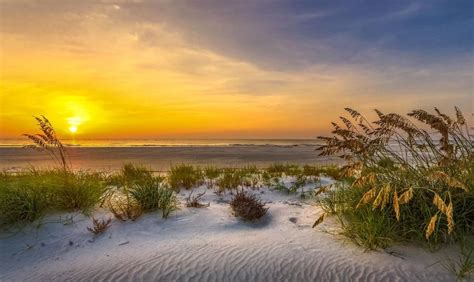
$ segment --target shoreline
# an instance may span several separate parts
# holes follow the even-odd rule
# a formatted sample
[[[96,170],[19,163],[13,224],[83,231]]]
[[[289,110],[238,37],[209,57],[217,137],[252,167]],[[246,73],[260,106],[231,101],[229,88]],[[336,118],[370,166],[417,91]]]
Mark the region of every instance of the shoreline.
[[[134,163],[144,165],[155,170],[165,170],[174,165],[184,163],[201,166],[212,165],[226,167],[239,167],[251,164],[262,167],[275,163],[288,163],[300,165],[323,165],[342,164],[341,160],[334,157],[320,157],[314,146],[298,146],[294,147],[272,146],[243,146],[221,147],[212,146],[204,147],[188,147],[71,147],[67,149],[75,169],[100,170],[117,170],[125,163]],[[41,168],[53,167],[53,164],[47,155],[30,149],[22,148],[12,148],[0,147],[0,169],[11,169],[26,168],[30,166]]]

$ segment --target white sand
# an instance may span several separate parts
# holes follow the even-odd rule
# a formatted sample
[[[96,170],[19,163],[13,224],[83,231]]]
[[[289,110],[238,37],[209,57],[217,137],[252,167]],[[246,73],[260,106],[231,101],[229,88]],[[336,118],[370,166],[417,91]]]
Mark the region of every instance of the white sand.
[[[114,220],[107,232],[92,241],[92,236],[86,229],[91,220],[80,214],[74,214],[74,223],[67,225],[60,223],[46,223],[37,230],[31,226],[19,233],[0,241],[0,281],[50,281],[54,280],[115,281],[187,280],[200,281],[421,281],[451,281],[455,278],[438,264],[429,267],[444,256],[445,252],[431,253],[416,247],[398,247],[390,249],[404,258],[382,252],[367,252],[338,236],[329,234],[323,230],[337,231],[337,224],[330,218],[314,230],[310,226],[321,212],[318,208],[304,203],[299,206],[300,198],[296,195],[289,196],[266,190],[260,196],[268,202],[269,212],[265,219],[258,223],[245,223],[233,217],[227,205],[209,190],[205,199],[211,203],[209,208],[196,209],[183,207],[165,220],[156,212],[144,215],[135,222],[121,222]],[[44,221],[58,221],[59,215],[47,217]],[[97,211],[96,216],[105,217],[104,211]],[[228,194],[223,201],[231,199]],[[294,217],[296,222],[289,221]]]

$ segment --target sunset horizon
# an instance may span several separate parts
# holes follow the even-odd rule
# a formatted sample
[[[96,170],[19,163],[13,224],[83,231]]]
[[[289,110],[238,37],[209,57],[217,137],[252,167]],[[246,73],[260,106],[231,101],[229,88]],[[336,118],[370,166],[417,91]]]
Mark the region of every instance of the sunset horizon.
[[[0,138],[13,138],[34,129],[31,115],[46,115],[64,138],[74,135],[80,138],[309,138],[330,133],[330,125],[348,106],[373,117],[375,108],[385,112],[407,113],[416,108],[431,110],[435,107],[453,114],[453,106],[459,106],[466,113],[472,112],[472,33],[469,6],[414,2],[373,5],[369,11],[352,4],[348,5],[274,2],[254,3],[206,1],[199,5],[191,3],[172,4],[165,1],[69,2],[1,1],[0,104]],[[272,10],[261,21],[259,14],[268,9]]]

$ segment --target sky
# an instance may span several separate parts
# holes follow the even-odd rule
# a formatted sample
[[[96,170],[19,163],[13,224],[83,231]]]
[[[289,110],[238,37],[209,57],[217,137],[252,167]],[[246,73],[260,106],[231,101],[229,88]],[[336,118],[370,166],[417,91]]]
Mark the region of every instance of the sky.
[[[331,123],[344,113],[344,107],[350,107],[372,116],[373,109],[389,112],[405,113],[418,108],[430,110],[435,106],[451,114],[455,105],[459,106],[467,116],[474,112],[474,1],[269,1],[201,1],[195,0],[67,1],[0,0],[0,138],[15,138],[22,134],[35,132],[34,115],[44,115],[49,118],[60,135],[65,138],[300,138],[311,138],[330,133]]]

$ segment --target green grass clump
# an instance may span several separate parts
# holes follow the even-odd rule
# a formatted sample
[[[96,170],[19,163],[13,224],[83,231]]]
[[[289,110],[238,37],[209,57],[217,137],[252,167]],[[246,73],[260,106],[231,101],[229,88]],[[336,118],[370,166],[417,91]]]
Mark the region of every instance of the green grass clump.
[[[179,190],[182,188],[187,189],[187,190],[199,185],[203,182],[203,176],[201,170],[191,165],[182,164],[180,165],[172,166],[170,172],[168,176],[168,180],[171,187],[175,190]]]
[[[52,189],[53,202],[59,209],[72,210],[80,210],[87,211],[96,205],[100,200],[106,188],[104,180],[101,174],[97,173],[76,172],[76,173],[69,172],[61,176],[60,174],[58,180],[61,181],[59,185],[53,185],[50,187],[56,187]],[[62,176],[64,180],[61,180]]]
[[[452,242],[474,232],[474,144],[468,131],[468,127],[462,114],[456,107],[456,116],[452,118],[435,109],[436,113],[432,114],[422,110],[415,110],[408,114],[412,119],[396,114],[386,114],[376,111],[380,119],[370,124],[360,113],[347,108],[354,121],[341,117],[344,127],[334,123],[333,137],[319,137],[327,143],[319,148],[322,155],[338,155],[349,163],[342,169],[343,185],[329,191],[326,195],[318,196],[325,211],[339,216],[346,234],[368,248],[384,247],[393,242],[402,240],[427,242],[431,246]],[[428,127],[434,132],[428,133],[424,128]]]
[[[100,173],[73,172],[55,169],[53,170],[32,170],[8,175],[3,173],[0,177],[0,222],[6,225],[27,221],[33,221],[39,218],[48,210],[78,210],[87,211],[98,203],[105,190],[105,182]]]
[[[159,209],[162,211],[163,218],[167,218],[171,212],[177,209],[178,205],[178,201],[174,192],[167,186],[163,183],[162,178],[154,178],[148,182],[137,184],[130,188],[129,191],[134,200],[139,203],[139,204],[144,211],[149,211]]]
[[[217,185],[219,189],[215,192],[221,193],[227,190],[230,191],[237,190],[237,189],[241,184],[242,186],[243,177],[242,173],[239,170],[235,169],[224,169],[222,174],[220,178],[217,181]]]
[[[279,176],[277,177],[288,176],[294,176],[300,173],[301,169],[298,165],[288,164],[275,163],[266,168],[266,171],[273,176]]]
[[[40,190],[28,185],[32,183],[28,183],[24,186],[21,180],[6,186],[3,182],[0,189],[0,225],[4,225],[8,226],[23,222],[31,222],[41,217],[48,207],[47,199],[44,193]]]
[[[218,168],[214,166],[208,166],[204,168],[204,174],[206,185],[208,189],[212,189],[214,188],[216,179],[220,176],[221,172],[222,171]]]
[[[167,189],[162,182],[162,178],[153,178],[145,182],[144,181],[133,185],[131,187],[127,187],[126,191],[128,191],[133,198],[138,202],[144,211],[148,211],[155,210],[159,208],[159,203],[163,189]]]
[[[170,189],[165,182],[165,178],[160,176],[154,176],[152,172],[147,168],[130,164],[126,164],[118,175],[113,176],[114,181],[117,181],[117,186],[111,187],[105,196],[108,208],[112,211],[116,218],[124,221],[129,219],[134,220],[140,216],[144,212],[156,210],[161,210],[164,218],[168,217],[171,212],[177,209],[178,205],[178,201],[173,190]]]

